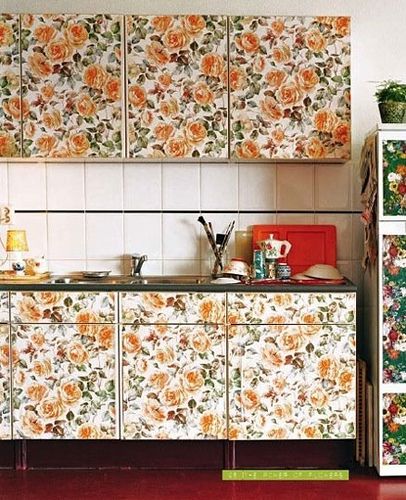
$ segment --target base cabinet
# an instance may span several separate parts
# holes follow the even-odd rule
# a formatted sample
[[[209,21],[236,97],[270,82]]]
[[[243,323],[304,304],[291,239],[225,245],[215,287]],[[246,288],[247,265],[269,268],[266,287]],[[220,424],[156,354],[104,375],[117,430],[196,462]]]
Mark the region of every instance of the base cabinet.
[[[11,439],[11,387],[10,366],[11,362],[10,351],[10,329],[8,324],[0,324],[0,440],[6,440]]]

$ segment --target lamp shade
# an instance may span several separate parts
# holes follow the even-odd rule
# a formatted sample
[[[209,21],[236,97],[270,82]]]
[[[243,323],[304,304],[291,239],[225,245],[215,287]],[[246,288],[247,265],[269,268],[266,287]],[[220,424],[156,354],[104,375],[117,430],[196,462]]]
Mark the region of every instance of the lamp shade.
[[[6,250],[9,252],[19,252],[28,251],[28,247],[26,235],[26,230],[8,230],[7,233]]]

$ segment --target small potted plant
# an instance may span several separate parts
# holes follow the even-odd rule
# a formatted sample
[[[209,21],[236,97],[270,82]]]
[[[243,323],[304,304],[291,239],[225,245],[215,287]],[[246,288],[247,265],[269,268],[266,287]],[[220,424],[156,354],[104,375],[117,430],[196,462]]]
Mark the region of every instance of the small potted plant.
[[[406,123],[406,84],[391,80],[389,80],[381,83],[377,88],[375,95],[378,102],[382,123]]]

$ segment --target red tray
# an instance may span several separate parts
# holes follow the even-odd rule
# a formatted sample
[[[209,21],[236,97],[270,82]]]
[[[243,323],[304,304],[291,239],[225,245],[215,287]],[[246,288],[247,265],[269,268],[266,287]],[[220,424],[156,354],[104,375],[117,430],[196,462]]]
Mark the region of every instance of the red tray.
[[[300,273],[312,265],[317,264],[328,264],[336,267],[336,227],[333,225],[253,225],[253,249],[259,249],[258,241],[268,239],[270,234],[273,234],[276,239],[288,241],[293,245],[287,258],[287,263],[291,266],[292,274]]]

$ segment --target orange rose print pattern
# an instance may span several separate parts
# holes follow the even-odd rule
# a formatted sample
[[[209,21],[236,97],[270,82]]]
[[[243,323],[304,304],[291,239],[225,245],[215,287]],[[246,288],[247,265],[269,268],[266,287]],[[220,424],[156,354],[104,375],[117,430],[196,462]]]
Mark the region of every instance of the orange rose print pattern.
[[[230,108],[231,128],[230,132],[231,158],[243,160],[252,160],[260,158],[285,159],[307,159],[320,160],[329,158],[345,160],[350,157],[351,136],[350,113],[350,18],[344,17],[230,17]]]
[[[226,402],[225,387],[225,325],[184,325],[168,325],[163,333],[158,335],[156,325],[124,326],[122,332],[124,439],[225,439],[226,428],[225,407]]]
[[[19,40],[19,14],[0,14],[0,81],[2,82],[0,86],[0,107],[3,111],[0,127],[0,157],[12,157],[21,156],[21,115],[26,116],[29,111],[29,106],[25,99],[22,103],[20,92],[20,82],[21,78],[20,69]]]
[[[116,359],[115,348],[117,335],[116,328],[111,325],[98,325],[95,337],[80,335],[74,324],[49,324],[38,327],[31,325],[13,325],[12,330],[12,343],[19,358],[13,366],[14,375],[18,388],[13,395],[13,438],[48,439],[112,439],[118,436],[115,414],[117,393],[116,388]]]
[[[20,108],[24,118],[23,139],[23,156],[68,158],[81,157],[123,157],[122,140],[122,74],[124,70],[121,58],[122,46],[122,17],[109,15],[62,15],[39,15],[23,16],[22,59],[23,80],[22,85],[24,100]]]
[[[193,157],[228,158],[227,112],[227,33],[225,16],[180,15],[176,16],[126,16],[128,34],[127,55],[128,79],[128,114],[129,156],[140,158],[146,157],[179,159]],[[243,85],[242,77],[236,74],[234,84]],[[255,40],[246,40],[245,44],[251,47],[255,45]],[[149,118],[146,124],[146,111]]]
[[[11,439],[11,432],[10,397],[11,393],[10,374],[10,344],[9,325],[0,325],[0,441],[4,439]],[[6,299],[0,301],[1,306],[6,305]],[[18,354],[13,352],[13,358]]]

